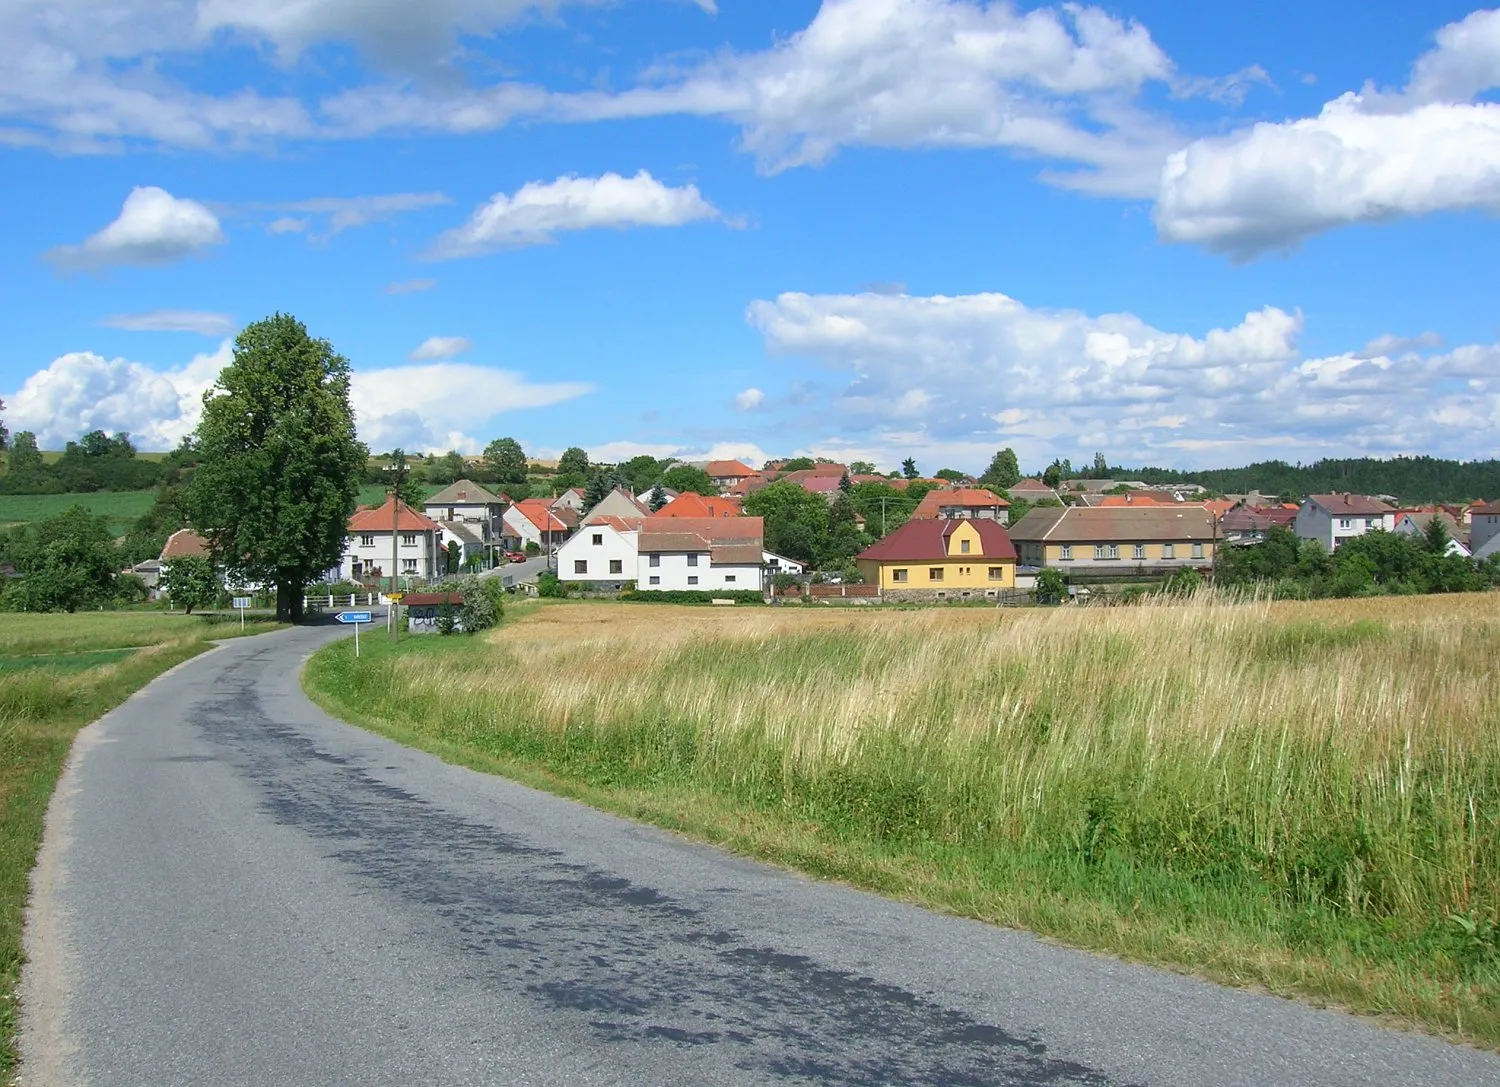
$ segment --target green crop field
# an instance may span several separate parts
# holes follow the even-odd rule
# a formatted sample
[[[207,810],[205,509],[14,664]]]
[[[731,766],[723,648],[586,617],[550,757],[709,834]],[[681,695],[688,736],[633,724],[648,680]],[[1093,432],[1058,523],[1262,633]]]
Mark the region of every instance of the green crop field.
[[[82,505],[91,512],[105,516],[115,534],[122,535],[130,530],[136,520],[150,509],[154,501],[154,490],[128,492],[103,492],[37,495],[0,495],[0,525],[35,522],[62,512],[75,505]]]
[[[316,654],[305,673],[309,688],[327,707],[400,740],[786,864],[962,914],[1234,983],[1389,1017],[1492,1047],[1500,1046],[1500,682],[1500,593],[1271,604],[1198,599],[1127,608],[858,610],[640,608],[629,604],[549,604],[487,636],[374,644],[359,662],[340,644]]]

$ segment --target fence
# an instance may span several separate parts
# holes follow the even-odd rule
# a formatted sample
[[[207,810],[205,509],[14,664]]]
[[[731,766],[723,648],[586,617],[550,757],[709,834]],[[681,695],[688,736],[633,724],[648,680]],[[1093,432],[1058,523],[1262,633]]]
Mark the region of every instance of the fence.
[[[307,595],[303,596],[303,609],[322,607],[330,608],[343,607],[353,608],[363,606],[368,607],[389,602],[383,593],[363,593],[333,594],[325,594]]]

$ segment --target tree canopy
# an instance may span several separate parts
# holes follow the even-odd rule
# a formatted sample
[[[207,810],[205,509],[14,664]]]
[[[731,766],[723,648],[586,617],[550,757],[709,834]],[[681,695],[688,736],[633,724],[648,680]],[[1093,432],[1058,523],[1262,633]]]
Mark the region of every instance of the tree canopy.
[[[71,611],[103,605],[113,601],[118,564],[107,520],[76,504],[62,513],[12,530],[0,544],[0,558],[12,564],[22,577],[6,588],[2,602],[7,610],[36,611]]]
[[[1016,485],[1022,477],[1017,456],[1012,448],[1007,447],[996,452],[984,474],[980,478],[980,483],[994,491],[1003,492]]]
[[[591,465],[587,452],[581,448],[574,446],[565,450],[559,460],[554,480],[558,488],[565,490],[572,487],[583,487],[588,483]]]
[[[903,477],[909,480],[918,478],[919,474],[914,458],[908,457],[903,460],[901,466],[901,470]]]
[[[660,482],[666,487],[680,493],[691,492],[707,496],[713,496],[719,494],[719,488],[705,470],[684,464],[676,464],[662,474]]]
[[[492,480],[503,488],[527,484],[528,461],[521,445],[515,438],[503,437],[490,442],[484,450],[484,458]]]
[[[6,428],[3,416],[0,416],[0,452],[6,451],[8,444],[9,431]],[[4,400],[0,400],[0,413],[5,410]]]
[[[196,438],[201,460],[191,484],[189,505],[194,525],[235,576],[276,586],[278,619],[301,619],[303,587],[339,563],[368,451],[357,438],[350,400],[350,366],[328,341],[311,337],[302,323],[289,314],[278,313],[244,328],[235,340],[233,359],[207,394]]]
[[[165,565],[161,577],[161,585],[174,607],[181,607],[189,615],[194,608],[212,608],[223,591],[212,557],[204,555],[194,555],[175,558]]]

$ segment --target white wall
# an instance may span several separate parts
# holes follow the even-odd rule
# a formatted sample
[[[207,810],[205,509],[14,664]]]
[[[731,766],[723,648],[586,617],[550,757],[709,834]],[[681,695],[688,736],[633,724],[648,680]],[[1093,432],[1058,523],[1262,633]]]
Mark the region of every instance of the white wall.
[[[344,553],[340,560],[339,577],[348,581],[353,578],[353,565],[357,559],[365,569],[373,564],[380,568],[383,576],[390,576],[391,553],[391,532],[354,534],[346,539]],[[429,531],[415,533],[416,544],[398,543],[399,575],[431,578],[436,571],[437,534]],[[416,560],[415,573],[407,568],[407,560]],[[362,541],[366,535],[374,541],[371,545],[365,545]]]
[[[739,590],[760,591],[762,587],[760,565],[711,565],[708,552],[700,552],[693,556],[682,553],[642,555],[638,559],[637,590]],[[689,565],[689,557],[696,557],[697,565]],[[659,565],[651,565],[654,558]]]
[[[1294,526],[1294,531],[1300,538],[1317,540],[1329,551],[1336,550],[1344,541],[1377,530],[1394,531],[1394,513],[1342,517],[1330,514],[1309,500],[1304,502],[1299,510]]]
[[[507,530],[505,534],[520,538],[522,548],[529,543],[535,543],[540,548],[542,539],[540,530],[521,512],[514,506],[510,506],[503,515],[503,521]]]
[[[1500,514],[1486,514],[1474,513],[1471,519],[1470,530],[1472,551],[1477,551],[1500,533]]]
[[[621,532],[608,525],[597,524],[584,526],[559,548],[557,559],[557,576],[564,581],[625,581],[636,580],[638,532]],[[611,572],[611,561],[621,563],[619,572]],[[585,566],[582,573],[577,567],[581,562]]]

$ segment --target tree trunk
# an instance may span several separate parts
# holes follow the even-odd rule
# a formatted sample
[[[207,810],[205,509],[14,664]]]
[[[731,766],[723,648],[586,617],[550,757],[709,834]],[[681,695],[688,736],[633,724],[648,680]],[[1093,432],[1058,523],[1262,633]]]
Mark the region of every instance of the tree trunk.
[[[303,603],[303,584],[299,582],[277,582],[276,589],[277,622],[300,623],[304,618]]]

